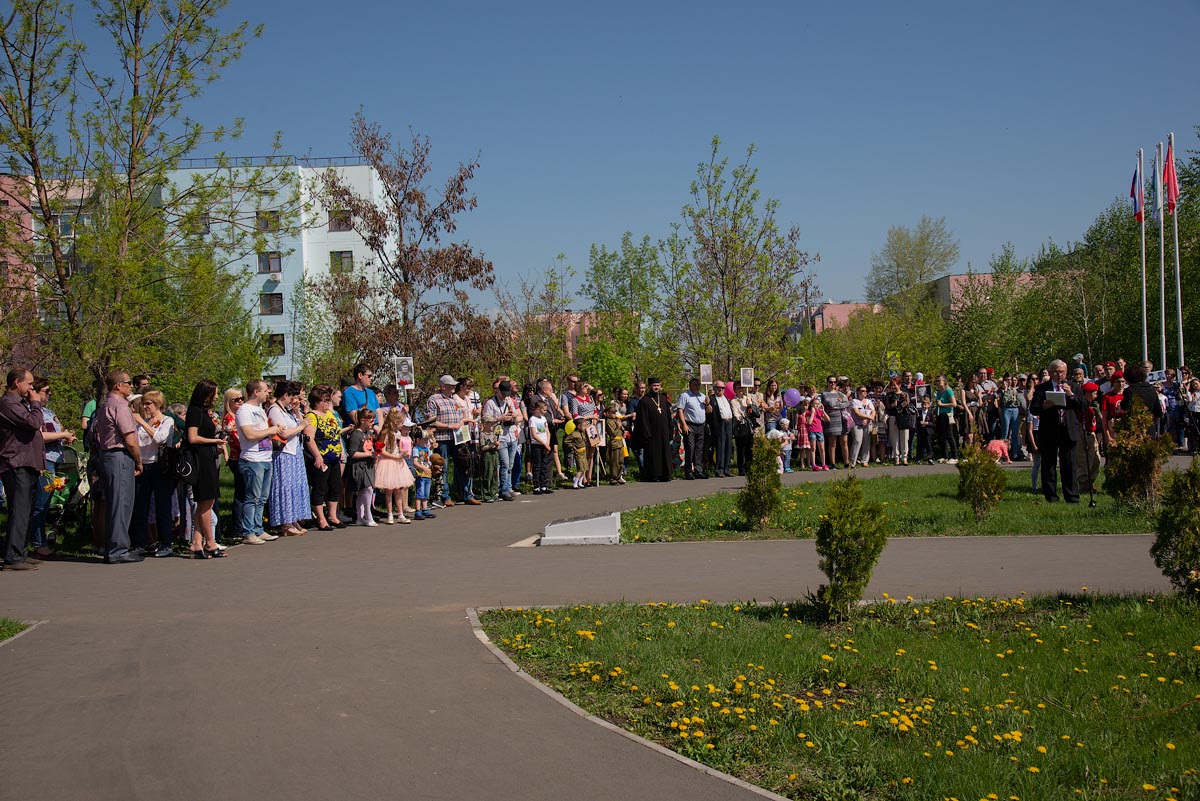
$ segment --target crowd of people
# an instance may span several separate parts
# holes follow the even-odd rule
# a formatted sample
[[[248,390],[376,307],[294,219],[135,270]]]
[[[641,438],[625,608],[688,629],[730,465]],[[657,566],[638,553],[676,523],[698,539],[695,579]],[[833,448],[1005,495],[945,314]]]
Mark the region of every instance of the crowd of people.
[[[782,389],[775,379],[702,384],[696,378],[673,400],[657,377],[613,389],[611,396],[572,373],[559,393],[547,377],[518,386],[507,376],[497,376],[483,398],[472,379],[443,375],[431,394],[393,384],[377,393],[370,365],[355,365],[353,380],[305,387],[295,381],[253,381],[221,391],[213,381],[198,381],[187,403],[169,402],[147,376],[111,371],[82,410],[78,435],[52,412],[49,382],[19,367],[9,371],[0,407],[0,467],[9,518],[4,553],[5,569],[33,570],[52,553],[45,516],[65,450],[80,440],[86,451],[81,470],[90,503],[93,545],[110,565],[176,555],[176,537],[191,559],[224,558],[223,539],[256,545],[317,530],[434,520],[443,509],[514,501],[524,488],[534,495],[626,482],[627,470],[643,481],[693,480],[746,474],[755,437],[765,437],[778,447],[778,471],[823,470],[878,464],[955,463],[962,447],[979,442],[1001,460],[1032,460],[1032,487],[1057,501],[1058,476],[1068,503],[1093,487],[1115,423],[1139,397],[1153,415],[1155,431],[1194,453],[1200,445],[1200,381],[1185,367],[1166,370],[1155,384],[1147,381],[1154,365],[1108,362],[1089,369],[1078,353],[1071,367],[1058,359],[1037,373],[1002,373],[984,367],[966,377],[903,372],[861,383],[830,374],[823,385]],[[222,468],[232,473],[232,510],[220,510]]]

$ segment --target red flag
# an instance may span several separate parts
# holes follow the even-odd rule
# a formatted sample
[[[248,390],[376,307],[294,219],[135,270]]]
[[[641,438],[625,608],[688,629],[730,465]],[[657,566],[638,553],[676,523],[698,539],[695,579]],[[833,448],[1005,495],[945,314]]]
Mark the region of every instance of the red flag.
[[[1168,213],[1173,214],[1176,208],[1179,196],[1179,187],[1173,152],[1173,137],[1169,142],[1163,170],[1163,182],[1165,189]]]

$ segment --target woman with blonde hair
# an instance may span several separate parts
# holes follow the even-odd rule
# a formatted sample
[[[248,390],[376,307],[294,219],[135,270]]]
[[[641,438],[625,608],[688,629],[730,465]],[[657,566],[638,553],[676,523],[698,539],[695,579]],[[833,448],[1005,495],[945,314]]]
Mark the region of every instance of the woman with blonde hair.
[[[164,413],[166,405],[162,391],[150,389],[135,403],[133,417],[138,429],[136,433],[144,470],[134,479],[136,488],[132,521],[133,543],[150,555],[161,557],[171,556],[174,524],[172,501],[177,483],[175,476],[168,471],[168,463],[164,457],[174,434],[174,420]],[[154,519],[157,530],[157,549],[150,550],[149,522],[151,497],[154,502]]]

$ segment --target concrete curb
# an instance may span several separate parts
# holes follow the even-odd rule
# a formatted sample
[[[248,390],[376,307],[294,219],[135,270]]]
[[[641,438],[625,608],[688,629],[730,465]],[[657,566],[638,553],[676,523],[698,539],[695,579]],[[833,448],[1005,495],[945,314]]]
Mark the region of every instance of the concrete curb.
[[[47,620],[39,620],[37,621],[20,621],[28,623],[28,627],[20,632],[4,640],[0,640],[0,648],[10,644],[32,631],[41,625],[48,622]]]
[[[771,801],[791,801],[789,799],[688,758],[657,743],[645,739],[583,709],[521,669],[513,660],[492,642],[480,624],[478,613],[491,611],[493,607],[472,608],[465,610],[475,637],[514,674],[571,712],[588,721],[699,772],[733,785]],[[535,605],[539,608],[548,609],[555,606]]]

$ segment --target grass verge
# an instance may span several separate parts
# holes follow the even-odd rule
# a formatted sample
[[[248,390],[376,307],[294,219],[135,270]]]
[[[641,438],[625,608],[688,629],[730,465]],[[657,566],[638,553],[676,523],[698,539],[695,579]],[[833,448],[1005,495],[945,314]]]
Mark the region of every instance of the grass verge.
[[[927,536],[1145,533],[1153,529],[1153,522],[1120,509],[1112,498],[1096,494],[1097,508],[1088,508],[1086,495],[1080,504],[1047,503],[1041,495],[1031,490],[1028,470],[1008,472],[1006,492],[998,508],[982,522],[977,522],[968,506],[956,499],[958,476],[954,474],[896,477],[887,475],[862,480],[865,500],[883,502],[892,521],[892,536]],[[621,536],[623,542],[777,539],[814,537],[825,503],[829,482],[808,482],[783,489],[783,508],[770,528],[760,530],[748,528],[736,509],[736,494],[726,492],[681,502],[642,507],[622,513]]]
[[[11,619],[0,617],[0,642],[12,637],[29,627],[25,624]]]
[[[1200,799],[1200,607],[1169,596],[1142,598],[1081,595],[1071,597],[943,600],[912,604],[887,601],[864,608],[852,623],[821,627],[805,620],[807,608],[800,605],[627,604],[491,611],[481,617],[487,632],[522,668],[585,709],[694,759],[792,799]]]

